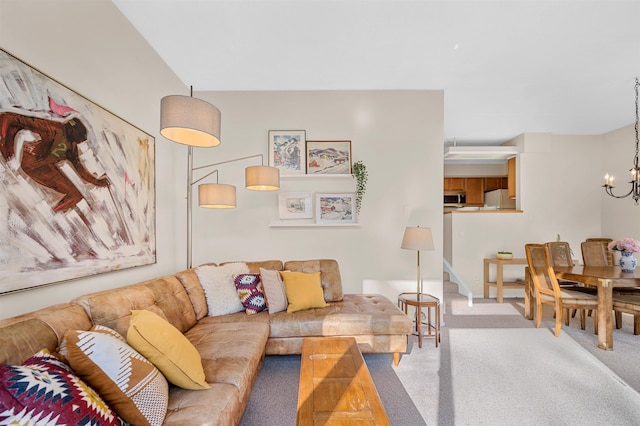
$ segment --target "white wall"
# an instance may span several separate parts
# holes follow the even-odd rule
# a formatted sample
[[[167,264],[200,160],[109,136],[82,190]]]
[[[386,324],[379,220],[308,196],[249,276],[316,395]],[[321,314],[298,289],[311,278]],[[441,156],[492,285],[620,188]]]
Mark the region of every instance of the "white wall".
[[[539,243],[555,240],[558,233],[564,241],[569,242],[577,259],[581,260],[580,243],[589,237],[598,237],[603,235],[599,204],[601,187],[601,152],[602,136],[562,136],[547,134],[526,134],[517,140],[524,145],[518,160],[518,173],[519,184],[518,201],[523,213],[503,213],[451,214],[451,237],[452,265],[456,272],[465,282],[475,297],[483,297],[483,258],[494,256],[497,251],[504,250],[512,251],[515,257],[525,257],[524,246],[528,242]],[[524,267],[514,266],[504,270],[507,277],[524,277]],[[518,290],[505,291],[505,295],[522,296],[522,292]],[[495,268],[492,268],[492,279],[495,279]],[[491,293],[495,298],[495,289]]]
[[[606,173],[615,176],[615,194],[624,195],[631,189],[629,169],[633,166],[633,159],[635,152],[635,132],[633,124],[603,135],[603,142],[601,148],[601,155],[603,161],[600,186],[604,182],[603,177]],[[629,197],[619,200],[606,195],[602,189],[601,193],[602,207],[602,230],[603,236],[608,236],[614,239],[629,237],[640,240],[640,206],[635,205],[634,201]]]
[[[196,94],[222,110],[222,143],[219,147],[195,150],[195,165],[207,164],[259,153],[268,154],[268,130],[306,130],[307,140],[351,140],[353,161],[364,160],[369,177],[357,228],[271,228],[268,223],[278,219],[277,193],[249,191],[243,188],[244,168],[252,163],[233,163],[220,168],[219,182],[237,185],[238,208],[233,210],[215,210],[194,208],[194,241],[193,264],[237,260],[334,258],[340,263],[344,292],[361,293],[363,279],[415,279],[416,253],[399,249],[405,225],[432,226],[436,251],[422,253],[424,278],[442,280],[442,232],[441,209],[442,187],[443,93],[439,91],[313,91],[266,92],[207,92]],[[355,192],[354,180],[283,180],[280,191],[339,192]],[[178,245],[182,244],[182,224],[175,229]]]
[[[57,303],[66,302],[77,295],[132,283],[153,277],[175,272],[178,268],[174,251],[175,196],[172,191],[174,179],[174,160],[179,149],[159,138],[159,100],[166,94],[181,93],[188,94],[187,89],[168,68],[113,4],[109,0],[77,1],[49,0],[45,1],[1,0],[0,5],[0,47],[77,92],[156,137],[157,235],[157,264],[129,269],[10,294],[0,295],[0,318],[7,317]]]

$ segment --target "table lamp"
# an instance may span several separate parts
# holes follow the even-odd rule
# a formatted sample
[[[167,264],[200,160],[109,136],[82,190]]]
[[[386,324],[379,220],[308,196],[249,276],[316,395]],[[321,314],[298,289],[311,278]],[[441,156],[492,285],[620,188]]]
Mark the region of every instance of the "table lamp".
[[[420,250],[434,250],[434,247],[431,229],[430,227],[422,228],[417,226],[415,227],[406,227],[401,246],[402,249],[413,250],[417,250],[417,296],[419,299],[422,292],[422,281],[420,259]]]

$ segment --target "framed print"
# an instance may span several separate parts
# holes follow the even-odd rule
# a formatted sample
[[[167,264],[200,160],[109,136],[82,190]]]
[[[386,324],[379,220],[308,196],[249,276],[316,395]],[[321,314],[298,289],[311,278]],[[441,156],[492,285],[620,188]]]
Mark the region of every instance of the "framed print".
[[[313,204],[312,193],[306,192],[293,192],[289,193],[283,193],[279,194],[279,219],[298,219],[313,218]]]
[[[305,174],[304,157],[306,141],[306,132],[303,130],[271,130],[269,133],[269,165],[280,169],[281,175],[294,175]]]
[[[355,223],[355,193],[316,193],[315,206],[315,219],[316,223],[323,224]]]
[[[352,174],[351,141],[307,141],[306,146],[306,169],[308,174]]]
[[[0,49],[0,173],[2,184],[0,199],[0,294],[156,262],[155,210],[155,141],[152,136]]]

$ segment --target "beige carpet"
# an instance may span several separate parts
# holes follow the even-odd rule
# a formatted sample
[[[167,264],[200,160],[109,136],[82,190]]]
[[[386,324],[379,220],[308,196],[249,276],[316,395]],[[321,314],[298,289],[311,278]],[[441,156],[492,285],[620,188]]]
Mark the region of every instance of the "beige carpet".
[[[640,395],[566,333],[556,337],[547,329],[454,329],[449,331],[451,354],[451,370],[455,425],[527,425],[555,424],[572,425],[637,425],[640,420]]]

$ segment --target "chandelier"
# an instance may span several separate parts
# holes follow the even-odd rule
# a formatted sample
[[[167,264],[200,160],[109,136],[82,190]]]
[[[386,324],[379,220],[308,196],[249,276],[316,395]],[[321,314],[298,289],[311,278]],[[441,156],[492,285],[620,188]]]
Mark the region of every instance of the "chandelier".
[[[623,195],[615,195],[613,192],[614,185],[613,184],[614,178],[608,174],[605,175],[605,183],[603,186],[607,194],[616,198],[625,198],[631,195],[637,206],[640,200],[640,169],[638,165],[639,149],[639,139],[638,132],[639,124],[638,101],[638,89],[640,85],[639,79],[635,78],[635,109],[636,116],[635,127],[635,147],[634,166],[630,169],[631,175],[631,188],[629,192]]]

